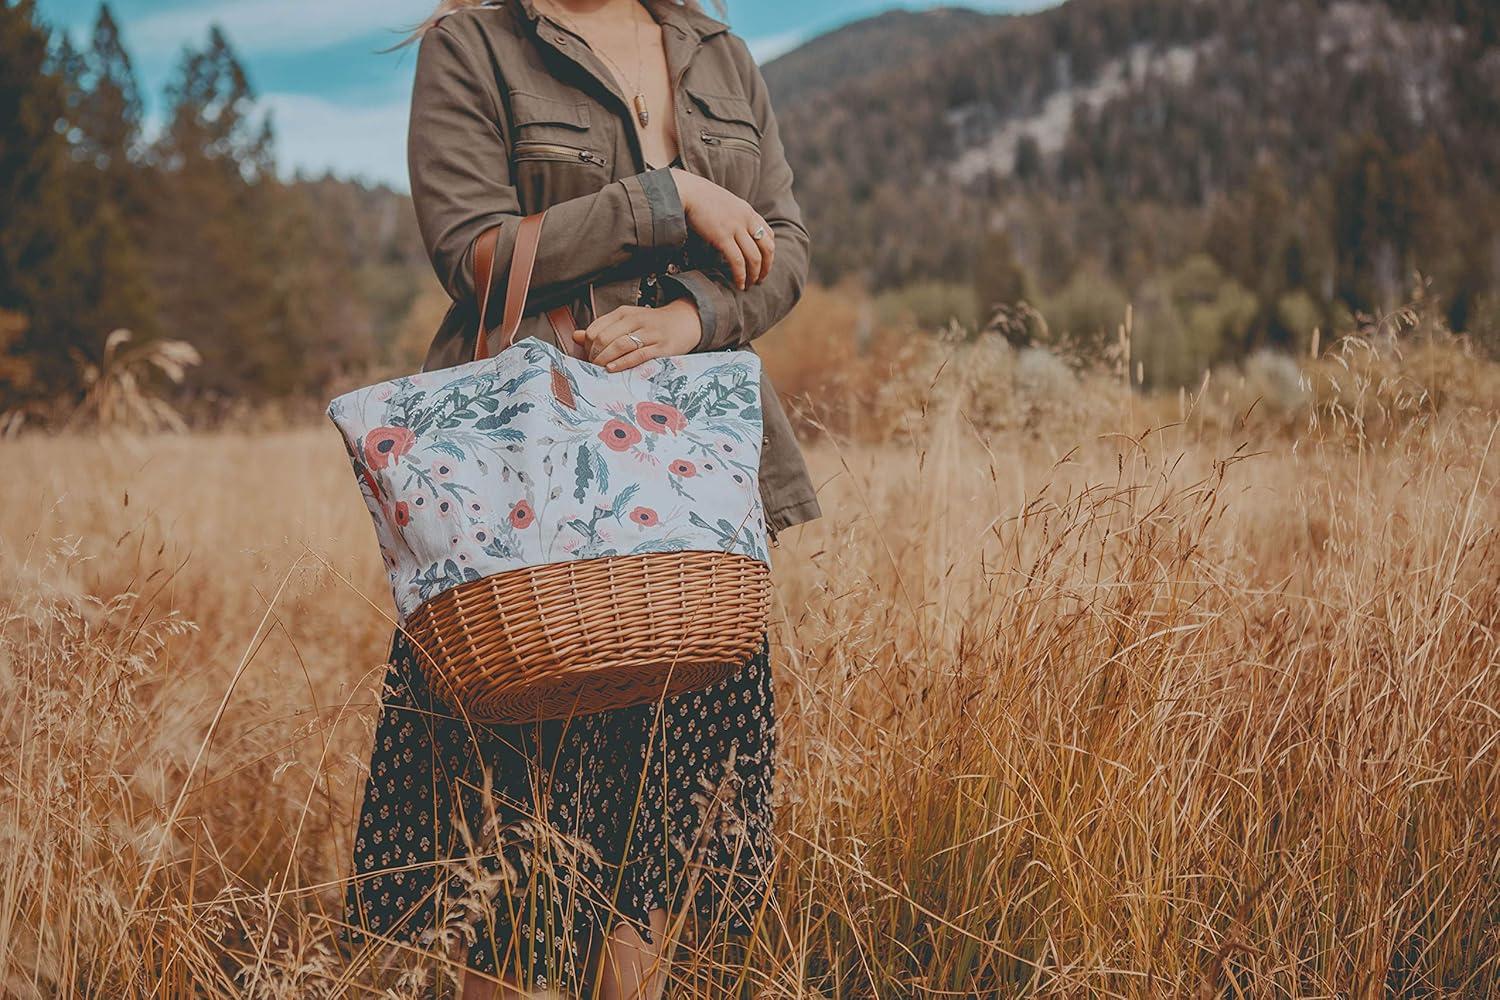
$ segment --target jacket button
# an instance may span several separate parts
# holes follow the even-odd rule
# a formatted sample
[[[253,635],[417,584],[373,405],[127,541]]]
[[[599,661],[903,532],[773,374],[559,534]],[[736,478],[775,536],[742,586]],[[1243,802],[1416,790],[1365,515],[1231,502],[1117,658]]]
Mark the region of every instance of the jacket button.
[[[669,263],[666,269],[668,274],[677,274],[680,269],[678,265],[674,263]]]
[[[763,435],[763,444],[770,444],[770,439],[769,435]]]

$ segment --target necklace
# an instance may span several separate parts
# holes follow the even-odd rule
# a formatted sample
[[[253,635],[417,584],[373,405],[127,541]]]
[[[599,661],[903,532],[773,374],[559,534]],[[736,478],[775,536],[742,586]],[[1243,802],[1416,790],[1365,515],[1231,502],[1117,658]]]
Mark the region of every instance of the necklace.
[[[638,19],[633,19],[633,31],[636,54],[636,71],[633,78],[628,78],[618,63],[605,52],[602,46],[589,45],[590,49],[606,61],[614,72],[619,82],[633,92],[632,105],[641,128],[649,127],[650,113],[645,95],[641,86],[642,76],[642,50],[640,38],[640,23]],[[552,15],[562,22],[567,28],[589,43],[589,37],[572,19],[561,14],[549,3]]]

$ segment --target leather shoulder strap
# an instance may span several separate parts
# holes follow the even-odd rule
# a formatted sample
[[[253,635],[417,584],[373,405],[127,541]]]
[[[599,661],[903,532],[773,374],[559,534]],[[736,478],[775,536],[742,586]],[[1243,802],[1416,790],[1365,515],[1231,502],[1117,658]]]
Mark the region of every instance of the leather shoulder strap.
[[[496,226],[485,231],[476,239],[473,257],[475,294],[478,300],[478,314],[476,340],[472,360],[483,360],[489,356],[487,344],[488,323],[488,311],[494,274],[494,263],[500,227]]]
[[[499,351],[512,346],[523,316],[538,249],[542,224],[546,214],[545,210],[521,219],[516,233],[501,322]],[[494,281],[494,267],[500,227],[496,226],[484,232],[476,242],[474,257],[475,284],[479,297],[479,320],[473,361],[489,358],[487,323],[490,299]],[[570,308],[558,306],[548,311],[548,318],[565,353],[582,358],[582,347],[574,343],[572,335],[576,325]]]
[[[523,315],[546,211],[523,218],[519,224],[515,238],[500,328],[500,351],[511,346]],[[479,334],[476,338],[474,361],[489,357],[487,325],[499,231],[498,225],[482,234],[477,242],[474,256],[476,287],[479,291]]]

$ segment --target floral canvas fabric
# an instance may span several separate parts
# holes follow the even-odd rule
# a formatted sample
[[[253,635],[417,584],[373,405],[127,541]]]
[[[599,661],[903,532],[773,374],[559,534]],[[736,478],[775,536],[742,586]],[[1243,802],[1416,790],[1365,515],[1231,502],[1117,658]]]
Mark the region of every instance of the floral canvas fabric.
[[[619,374],[570,357],[549,343],[528,337],[491,359],[392,380],[339,396],[328,411],[342,434],[379,540],[398,613],[403,621],[424,602],[461,583],[528,566],[600,557],[686,550],[730,552],[769,562],[758,478],[762,433],[759,357],[748,351],[714,352],[656,359]]]

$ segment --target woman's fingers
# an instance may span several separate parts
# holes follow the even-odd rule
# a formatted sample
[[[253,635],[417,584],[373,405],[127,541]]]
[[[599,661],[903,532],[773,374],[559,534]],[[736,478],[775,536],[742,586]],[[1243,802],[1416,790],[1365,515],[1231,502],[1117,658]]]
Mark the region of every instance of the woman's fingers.
[[[758,219],[755,228],[764,228],[764,235],[757,241],[757,246],[762,250],[763,259],[760,280],[764,280],[769,274],[773,264],[775,253],[775,236],[772,227],[762,219]]]
[[[762,258],[758,277],[756,283],[763,282],[770,273],[774,256],[775,244],[775,238],[774,231],[768,222],[757,214],[753,216],[748,230]]]
[[[774,233],[770,226],[748,202],[719,185],[698,176],[679,172],[674,168],[673,173],[689,226],[722,256],[736,288],[743,290],[764,280],[770,272],[774,256]]]
[[[741,230],[735,234],[735,240],[746,262],[746,268],[745,281],[742,288],[759,283],[762,277],[762,251],[749,230]]]
[[[586,357],[597,364],[603,364],[599,357],[604,350],[617,339],[635,318],[632,314],[635,307],[623,306],[595,319],[584,332],[584,342],[586,346]]]
[[[613,361],[639,348],[648,342],[639,323],[629,325],[620,325],[612,329],[612,340],[603,344],[593,361],[600,366],[607,366]],[[639,338],[641,345],[632,339],[632,336]]]
[[[746,287],[746,263],[745,256],[733,234],[731,233],[719,237],[715,244],[716,248],[724,258],[726,263],[730,270],[735,286],[743,291]]]
[[[648,343],[639,348],[634,348],[634,344],[626,338],[621,338],[625,343],[630,345],[633,349],[605,363],[610,371],[623,371],[637,366],[649,360],[661,356],[659,346],[653,343]]]

